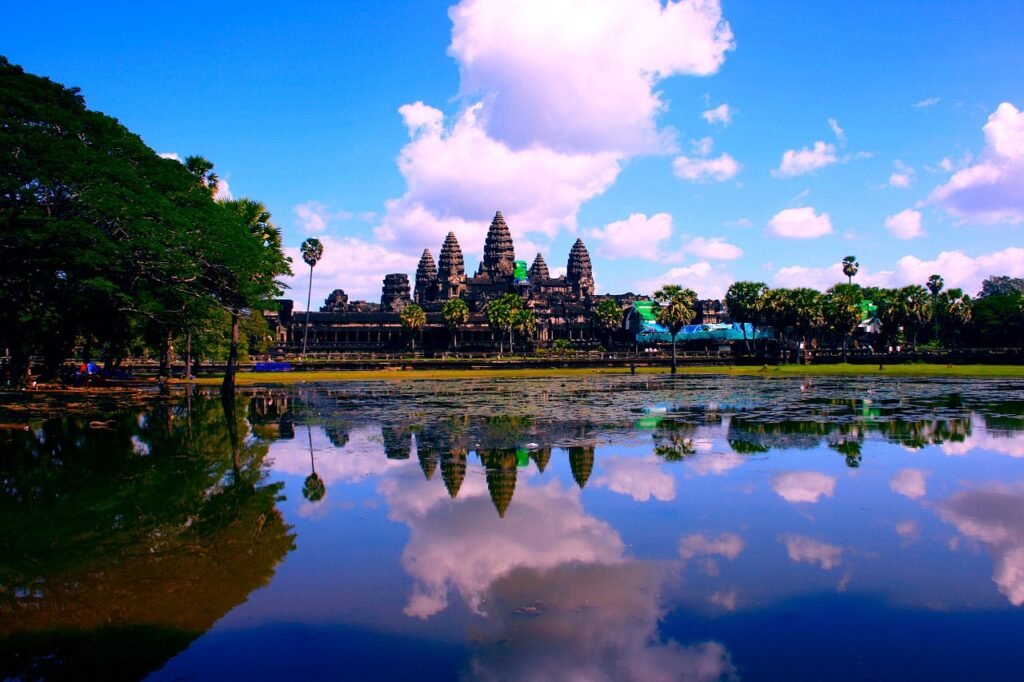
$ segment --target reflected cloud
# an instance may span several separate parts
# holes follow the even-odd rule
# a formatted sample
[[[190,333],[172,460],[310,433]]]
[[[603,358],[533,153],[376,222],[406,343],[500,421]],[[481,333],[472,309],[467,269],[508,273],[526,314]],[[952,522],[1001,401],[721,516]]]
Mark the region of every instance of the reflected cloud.
[[[661,501],[670,501],[676,498],[675,478],[661,466],[661,459],[651,454],[641,458],[618,456],[611,456],[604,459],[602,464],[604,473],[594,481],[595,485],[632,497],[635,501],[647,501],[652,498]]]
[[[728,611],[736,611],[738,600],[738,593],[734,588],[732,590],[714,592],[709,598],[711,604],[718,606]]]
[[[963,536],[982,542],[994,558],[993,580],[999,589],[1015,607],[1024,604],[1024,483],[1019,482],[1011,486],[997,484],[984,488],[957,493],[939,506],[938,513],[943,520],[954,525]]]
[[[890,481],[890,488],[895,492],[910,499],[918,499],[923,497],[927,494],[926,479],[928,472],[919,469],[911,468],[905,468],[896,473]]]
[[[785,544],[789,558],[795,562],[817,564],[824,570],[829,570],[841,564],[842,560],[843,549],[839,547],[805,536],[797,535],[788,535],[780,537],[780,542]]]
[[[744,549],[744,543],[741,537],[734,533],[727,532],[715,537],[708,536],[698,533],[685,536],[680,539],[678,551],[681,557],[685,560],[705,556],[720,556],[733,561]]]
[[[908,520],[897,523],[893,528],[900,537],[909,540],[918,538],[920,534],[919,526],[915,520]]]
[[[772,488],[778,495],[788,502],[793,503],[817,503],[822,496],[833,497],[837,478],[816,472],[789,472],[776,475],[772,481]]]
[[[1016,458],[1024,458],[1024,432],[996,432],[981,429],[965,437],[963,441],[956,442],[952,441],[941,444],[942,453],[953,456],[963,456],[973,451],[980,450],[992,452]]]
[[[569,680],[606,681],[629,680],[644,681],[696,680],[704,682],[738,679],[729,653],[721,643],[710,641],[685,646],[673,640],[662,641],[657,626],[664,613],[657,596],[662,592],[663,579],[655,565],[638,561],[628,561],[614,566],[570,564],[547,570],[517,569],[494,583],[487,595],[494,627],[479,640],[479,647],[470,664],[469,678],[485,680]]]
[[[557,480],[541,485],[523,485],[516,491],[516,505],[511,506],[498,532],[494,525],[483,521],[495,517],[484,475],[467,475],[457,499],[451,501],[444,487],[425,481],[418,467],[411,467],[408,473],[395,472],[381,481],[380,489],[390,509],[390,518],[408,525],[412,533],[402,556],[403,567],[414,579],[413,591],[405,610],[406,615],[425,619],[447,608],[450,589],[454,588],[474,612],[482,614],[483,595],[496,580],[518,568],[542,570],[573,562],[615,564],[624,560],[624,544],[614,528],[584,513],[577,488],[564,488]]]
[[[716,454],[711,454],[701,455],[693,459],[686,461],[684,465],[691,471],[699,476],[716,475],[723,475],[743,464],[745,458],[740,455],[733,453],[720,453]]]
[[[333,446],[324,430],[318,428],[313,431],[313,445],[316,456],[316,472],[327,486],[339,482],[353,483],[371,475],[377,475],[403,465],[403,461],[386,458],[379,428],[365,426],[351,430],[348,434],[348,441],[341,447]],[[272,450],[272,470],[286,474],[306,476],[310,473],[310,452],[304,437],[294,440],[276,441]]]

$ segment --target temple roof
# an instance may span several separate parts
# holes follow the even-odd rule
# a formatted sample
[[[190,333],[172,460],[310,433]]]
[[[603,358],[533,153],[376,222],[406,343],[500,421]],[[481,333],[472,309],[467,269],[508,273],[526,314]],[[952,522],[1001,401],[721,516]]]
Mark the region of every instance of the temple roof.
[[[509,229],[500,211],[497,211],[489,227],[485,242],[483,258],[480,267],[480,273],[511,275],[514,269],[514,263],[515,258],[514,249]]]
[[[418,264],[415,276],[417,283],[429,281],[436,279],[437,273],[437,268],[434,259],[429,249],[424,249]]]
[[[550,275],[548,267],[541,253],[538,253],[529,270],[529,278],[531,282],[536,282],[550,279]]]
[[[464,263],[464,258],[461,249],[454,232],[449,232],[441,249],[438,263],[440,274],[444,279],[453,276],[464,276],[465,272]]]
[[[582,239],[578,238],[571,248],[567,265],[567,278],[570,280],[581,280],[587,278],[592,280],[593,276],[591,260],[587,249]]]

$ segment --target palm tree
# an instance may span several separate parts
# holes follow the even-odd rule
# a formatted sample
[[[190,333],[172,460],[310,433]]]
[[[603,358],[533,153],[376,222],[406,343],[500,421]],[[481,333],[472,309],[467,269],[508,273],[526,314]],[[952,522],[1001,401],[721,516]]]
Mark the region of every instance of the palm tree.
[[[741,323],[744,341],[748,352],[750,351],[750,346],[746,332],[746,323],[750,323],[754,331],[756,350],[756,328],[765,303],[765,296],[768,290],[767,285],[762,282],[740,281],[732,284],[726,294],[725,303],[731,317]]]
[[[928,298],[928,291],[920,285],[909,285],[899,290],[902,308],[904,326],[912,331],[911,336],[912,347],[916,350],[918,331],[927,318]]]
[[[415,350],[415,335],[421,331],[426,322],[426,315],[422,308],[418,305],[413,303],[406,306],[402,311],[400,315],[402,326],[410,332],[413,350]]]
[[[671,371],[674,375],[677,371],[676,336],[680,330],[694,318],[697,295],[693,290],[670,284],[664,286],[654,293],[655,311],[656,321],[669,329],[672,343],[672,358]]]
[[[856,259],[856,256],[851,255],[845,257],[842,262],[842,268],[843,272],[848,278],[848,284],[852,284],[852,277],[858,273],[859,269],[859,264]]]
[[[303,340],[302,353],[304,357],[306,353],[309,326],[309,322],[311,295],[311,289],[314,267],[322,257],[323,253],[323,244],[317,239],[313,238],[309,238],[302,243],[300,248],[304,262],[310,267],[309,284],[307,294],[306,319]]]
[[[601,329],[607,333],[608,347],[610,350],[613,331],[622,325],[623,313],[618,303],[613,299],[607,298],[600,301],[595,307],[593,311],[593,315]]]
[[[184,164],[186,168],[196,179],[199,184],[208,189],[211,196],[215,194],[219,183],[219,177],[213,172],[214,164],[204,157],[196,155],[186,157]]]
[[[847,338],[854,334],[862,318],[862,310],[860,306],[862,296],[860,286],[836,284],[826,292],[824,302],[827,322],[834,332],[842,337],[843,362],[847,362]]]
[[[442,318],[450,330],[453,347],[457,347],[457,329],[468,322],[469,318],[469,312],[467,304],[460,298],[454,298],[447,301],[442,308],[441,313]]]
[[[932,274],[925,285],[931,294],[931,309],[933,324],[933,336],[937,342],[939,335],[939,322],[938,297],[944,286],[944,280],[939,274]]]
[[[512,350],[512,334],[517,325],[517,312],[523,308],[523,302],[521,297],[515,294],[509,293],[488,303],[485,312],[489,326],[499,332],[499,352],[503,352],[503,337],[507,332],[510,342],[510,354]]]
[[[312,473],[304,480],[304,484],[302,492],[304,498],[311,502],[318,502],[322,500],[326,493],[326,488],[322,478],[315,472],[315,464],[314,453],[311,434],[311,427],[307,426]]]
[[[513,330],[528,336],[532,335],[536,328],[536,316],[534,311],[524,306],[514,310],[512,316]],[[510,335],[510,355],[513,351],[512,344],[512,338]]]

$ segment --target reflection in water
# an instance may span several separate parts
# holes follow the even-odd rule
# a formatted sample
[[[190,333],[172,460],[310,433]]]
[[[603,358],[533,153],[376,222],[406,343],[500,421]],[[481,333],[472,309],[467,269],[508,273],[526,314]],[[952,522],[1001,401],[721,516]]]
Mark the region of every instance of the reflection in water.
[[[1011,485],[997,484],[980,489],[958,492],[939,506],[940,517],[953,525],[966,537],[980,542],[989,550],[995,562],[993,580],[1014,607],[1024,604],[1024,481]]]
[[[6,433],[0,465],[0,557],[0,677],[103,679],[135,679],[158,667],[271,578],[276,566],[293,546],[294,537],[275,507],[281,486],[267,482],[264,462],[269,443],[258,437],[238,439],[247,429],[245,421],[226,416],[217,401],[191,401],[191,408],[172,409],[160,404],[138,415],[123,416],[94,429],[83,419],[50,420],[34,431]],[[246,414],[246,399],[234,406],[234,414]]]

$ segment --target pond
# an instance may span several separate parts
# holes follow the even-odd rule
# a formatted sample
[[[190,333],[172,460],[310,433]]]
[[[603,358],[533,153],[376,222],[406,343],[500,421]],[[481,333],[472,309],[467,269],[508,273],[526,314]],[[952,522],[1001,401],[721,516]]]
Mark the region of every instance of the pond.
[[[447,680],[1018,679],[1024,663],[1024,382],[1017,380],[727,377],[662,375],[347,383],[249,390],[225,406],[215,395],[192,394],[123,414],[48,420],[28,431],[0,430],[0,679],[179,679],[290,678]]]

